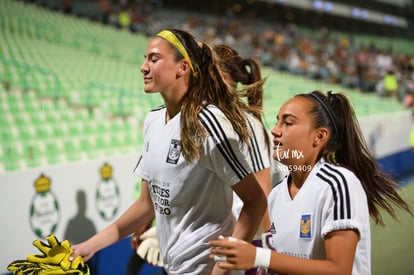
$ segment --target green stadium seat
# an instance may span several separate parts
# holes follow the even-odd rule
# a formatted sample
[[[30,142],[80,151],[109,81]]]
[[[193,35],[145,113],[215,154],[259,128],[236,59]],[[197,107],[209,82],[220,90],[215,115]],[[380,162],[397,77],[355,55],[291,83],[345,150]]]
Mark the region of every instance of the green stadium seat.
[[[44,142],[44,154],[47,164],[52,165],[58,164],[63,162],[63,159],[62,154],[63,156],[62,147],[63,145],[58,142],[54,140],[51,139]]]
[[[23,150],[23,146],[22,144],[17,142],[13,142],[13,143],[2,144],[3,150],[3,166],[6,171],[11,171],[20,169],[21,165],[21,161],[24,159]]]
[[[28,142],[23,145],[24,152],[23,158],[27,167],[39,167],[43,162],[43,158],[44,154],[41,149],[38,143],[36,142]]]
[[[83,151],[81,146],[79,146],[79,145],[76,138],[68,138],[63,141],[62,148],[62,153],[66,158],[67,161],[78,161],[82,159],[82,153]]]
[[[59,139],[67,137],[69,133],[69,129],[67,125],[65,120],[63,120],[59,123],[55,122],[55,124],[53,124],[52,128],[53,133],[52,134],[53,138]]]
[[[36,132],[34,128],[35,127],[33,127],[29,125],[22,125],[22,127],[19,127],[18,139],[22,142],[26,143],[35,140],[37,140]]]
[[[31,5],[25,5],[24,1],[0,0],[0,28],[1,32],[0,55],[0,81],[8,81],[14,90],[30,88],[26,93],[16,92],[8,92],[4,86],[0,84],[0,140],[2,145],[0,155],[3,171],[13,171],[46,163],[52,165],[69,161],[80,161],[86,158],[95,159],[113,155],[139,152],[143,143],[142,132],[143,121],[147,112],[163,103],[160,95],[151,95],[143,93],[143,83],[139,79],[139,65],[142,61],[148,38],[143,35],[135,33],[123,32],[85,20],[53,12]],[[269,76],[265,84],[264,106],[265,124],[270,130],[276,120],[276,114],[281,104],[296,93],[309,91],[317,89],[343,91],[342,87],[332,85],[263,68],[262,72],[264,76]],[[378,113],[399,111],[404,108],[396,102],[385,101],[373,96],[361,94],[354,90],[345,90],[352,97],[358,116],[366,116]],[[88,95],[95,106],[95,113],[89,114],[85,106]],[[411,43],[407,44],[395,39],[397,47],[413,48]],[[373,38],[356,36],[356,41],[368,40]],[[127,122],[119,118],[120,114],[129,115]],[[377,39],[379,45],[384,43],[382,39]],[[121,99],[119,92],[120,88],[124,93]],[[55,102],[55,96],[59,96],[61,100]],[[26,76],[27,83],[23,83]],[[39,144],[38,148],[32,144]]]

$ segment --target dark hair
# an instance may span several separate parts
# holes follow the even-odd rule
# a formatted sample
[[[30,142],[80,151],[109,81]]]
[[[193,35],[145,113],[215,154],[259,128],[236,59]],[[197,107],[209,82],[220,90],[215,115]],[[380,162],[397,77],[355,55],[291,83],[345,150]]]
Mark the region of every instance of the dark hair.
[[[243,97],[247,97],[247,100],[249,107],[247,111],[257,118],[262,123],[265,141],[270,154],[270,140],[269,135],[263,123],[262,115],[263,109],[262,110],[263,100],[263,86],[266,79],[262,79],[259,63],[255,59],[249,58],[244,58],[240,56],[236,49],[224,44],[217,44],[213,48],[218,57],[218,63],[221,70],[229,74],[234,83],[232,88],[238,92],[239,96]],[[245,86],[237,91],[237,83],[241,83]]]
[[[239,54],[237,50],[227,45],[223,44],[219,44],[214,46],[214,50],[219,57],[219,65],[222,71],[227,72],[231,77],[235,83],[235,84],[240,83],[244,85],[250,85],[256,83],[257,85],[246,90],[246,95],[248,102],[250,106],[258,107],[262,108],[263,102],[263,83],[259,84],[262,80],[260,66],[257,60],[252,58],[244,58]]]
[[[167,29],[177,37],[187,52],[194,68],[195,74],[190,74],[190,77],[188,90],[183,99],[181,110],[181,145],[184,158],[188,161],[192,161],[199,157],[203,150],[203,146],[198,139],[206,137],[206,132],[197,116],[205,106],[212,104],[218,107],[229,120],[241,141],[249,145],[250,134],[247,125],[243,112],[246,104],[237,96],[236,92],[229,88],[224,80],[217,64],[216,57],[211,47],[205,43],[197,41],[192,34],[184,30],[172,29]],[[184,58],[182,54],[175,48],[176,51],[177,61]]]
[[[328,162],[346,167],[354,173],[361,182],[367,196],[369,211],[375,222],[378,224],[384,225],[382,217],[379,211],[379,207],[385,209],[394,219],[398,219],[394,209],[395,206],[402,208],[412,214],[410,207],[400,196],[395,189],[399,185],[394,181],[379,168],[366,143],[353,109],[348,99],[344,94],[328,92],[326,95],[318,91],[313,91],[312,93],[306,94],[299,94],[298,97],[303,97],[307,98],[313,102],[313,106],[310,112],[315,128],[325,127],[329,129],[330,134],[329,139],[324,149],[321,151],[318,159],[323,158]]]

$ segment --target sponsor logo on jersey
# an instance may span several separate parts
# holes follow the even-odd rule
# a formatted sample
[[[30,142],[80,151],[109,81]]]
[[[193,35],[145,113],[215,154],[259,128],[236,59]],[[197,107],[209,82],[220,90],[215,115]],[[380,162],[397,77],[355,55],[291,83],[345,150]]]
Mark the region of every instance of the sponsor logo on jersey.
[[[303,239],[309,239],[312,237],[311,226],[311,215],[309,214],[304,214],[301,216],[300,227],[300,238]]]
[[[160,214],[163,215],[167,215],[167,216],[171,214],[170,197],[170,183],[166,182],[160,182],[154,179],[149,181],[150,187],[151,195],[154,205],[154,210]]]
[[[168,153],[167,159],[167,163],[173,164],[177,164],[178,162],[181,151],[180,141],[178,140],[172,139],[171,142]]]

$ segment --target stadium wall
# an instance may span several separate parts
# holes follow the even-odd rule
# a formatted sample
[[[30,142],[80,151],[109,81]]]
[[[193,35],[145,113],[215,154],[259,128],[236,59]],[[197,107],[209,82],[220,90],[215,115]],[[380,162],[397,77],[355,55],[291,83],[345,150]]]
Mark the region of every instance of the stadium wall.
[[[23,259],[29,254],[40,253],[31,243],[47,232],[53,232],[60,240],[67,239],[73,243],[83,239],[113,222],[133,201],[133,192],[138,179],[131,173],[137,161],[137,155],[128,156],[60,165],[4,174],[0,175],[0,199],[3,205],[0,209],[0,215],[2,222],[2,233],[0,237],[1,246],[0,251],[0,274],[7,273],[7,265],[14,260]],[[409,148],[408,140],[412,125],[410,111],[397,113],[378,115],[361,119],[360,123],[369,146],[383,169],[395,177],[414,167],[414,157]],[[128,237],[120,242],[105,249],[91,262],[91,266],[96,271],[91,274],[123,274],[128,258],[132,252]],[[40,233],[35,228],[39,229],[44,233]]]
[[[409,146],[409,136],[414,123],[411,118],[411,114],[409,110],[396,113],[385,113],[360,119],[360,125],[370,149],[382,169],[391,176],[397,180],[407,173],[413,171],[414,163],[414,155]]]
[[[108,225],[116,219],[120,213],[124,212],[133,201],[133,191],[136,186],[137,178],[132,172],[137,161],[137,155],[75,163],[49,167],[45,167],[0,175],[0,198],[3,207],[0,208],[0,216],[2,220],[2,233],[0,237],[1,248],[0,269],[0,274],[6,273],[8,264],[14,260],[25,259],[26,255],[40,253],[37,248],[32,245],[33,241],[52,232],[56,235],[59,240],[68,239],[72,243],[76,243]],[[131,251],[128,239],[118,244],[112,246],[99,254],[99,261],[93,263],[95,269],[106,270],[98,274],[125,274],[122,272]],[[51,187],[42,193],[38,191],[47,189],[47,177]],[[110,168],[112,168],[112,173],[108,179]],[[37,182],[41,175],[45,176]],[[36,184],[39,190],[34,189]]]

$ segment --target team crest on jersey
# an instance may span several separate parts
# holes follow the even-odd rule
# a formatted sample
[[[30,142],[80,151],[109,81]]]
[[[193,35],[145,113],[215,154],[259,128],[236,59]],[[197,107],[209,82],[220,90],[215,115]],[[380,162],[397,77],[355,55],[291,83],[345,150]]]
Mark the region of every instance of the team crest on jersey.
[[[180,141],[178,140],[172,139],[171,142],[168,153],[167,159],[167,163],[173,164],[177,164],[178,162],[181,151]]]
[[[311,215],[309,214],[303,214],[301,218],[300,225],[300,238],[303,239],[309,239],[312,237],[311,226]]]

